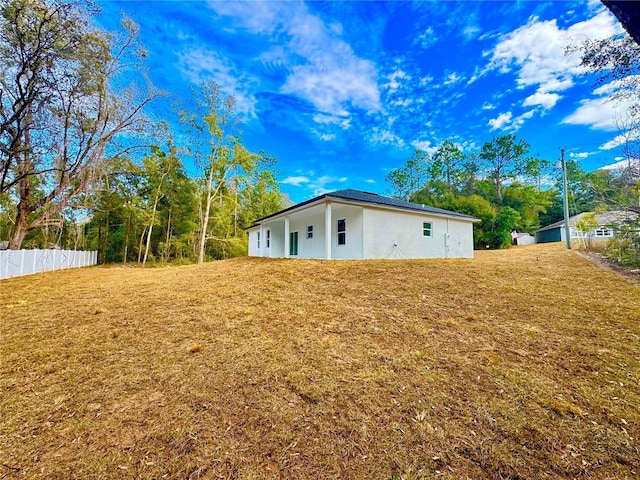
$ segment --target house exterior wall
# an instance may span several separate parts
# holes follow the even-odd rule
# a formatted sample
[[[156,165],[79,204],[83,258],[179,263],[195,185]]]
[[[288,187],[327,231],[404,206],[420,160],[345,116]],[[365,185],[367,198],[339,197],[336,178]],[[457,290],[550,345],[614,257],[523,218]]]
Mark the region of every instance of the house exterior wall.
[[[539,232],[536,233],[536,239],[537,243],[542,243],[557,242],[564,241],[564,228],[557,227],[557,228],[552,229]]]
[[[448,239],[446,241],[446,246],[448,249],[447,258],[473,258],[474,254],[473,235],[473,223],[468,221],[462,221],[449,218],[447,220],[447,231],[449,235]]]
[[[355,205],[350,205],[331,202],[331,259],[439,258],[473,258],[473,222],[444,217]],[[289,213],[289,233],[298,232],[298,255],[291,258],[324,259],[326,254],[325,245],[325,213],[324,208],[312,211],[306,210]],[[259,225],[248,230],[249,242],[248,256],[285,257],[285,220],[281,217],[271,222],[265,222],[262,226],[259,249],[257,239],[260,229]],[[346,223],[346,241],[344,245],[338,245],[338,221],[344,219]],[[431,222],[431,236],[423,236],[423,222]],[[313,238],[307,238],[308,226],[313,226]],[[266,247],[267,230],[271,230],[270,239],[270,248]]]
[[[297,217],[293,214],[290,218],[290,232],[298,231],[298,255],[294,258],[300,258],[319,259],[324,258],[324,238],[325,232],[324,215],[319,214],[309,216]],[[313,226],[313,238],[307,238],[307,227]]]
[[[260,227],[253,227],[248,230],[248,256],[261,256],[261,253],[258,248],[257,243],[257,238],[260,231]]]
[[[372,259],[399,258],[473,258],[473,242],[472,223],[453,220],[447,218],[400,212],[391,212],[379,209],[365,209],[364,214],[364,258]],[[424,222],[431,223],[431,236],[424,236],[423,229]]]
[[[369,210],[358,206],[350,206],[337,204],[333,203],[331,217],[332,221],[331,248],[332,258],[337,259],[358,259],[367,258],[363,256],[363,215]],[[342,219],[346,220],[346,241],[344,245],[338,245],[338,221]],[[324,258],[324,249],[323,251],[322,258]]]

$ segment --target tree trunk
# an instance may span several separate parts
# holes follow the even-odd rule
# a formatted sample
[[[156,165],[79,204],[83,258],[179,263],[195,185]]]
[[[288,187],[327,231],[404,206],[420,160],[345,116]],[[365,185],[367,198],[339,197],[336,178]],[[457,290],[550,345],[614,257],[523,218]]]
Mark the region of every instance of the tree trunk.
[[[208,177],[206,195],[206,202],[205,211],[202,220],[202,227],[201,229],[199,243],[198,264],[202,264],[204,261],[204,253],[206,241],[206,235],[207,231],[212,199],[213,166],[212,164],[209,169],[209,173]]]
[[[497,193],[498,198],[501,205],[503,204],[503,198],[501,188],[502,187],[500,173],[496,173],[495,177]]]
[[[28,213],[23,211],[19,204],[17,215],[10,239],[9,240],[8,249],[12,250],[16,250],[20,249],[23,241],[25,237],[28,232],[28,221],[27,217]]]
[[[143,247],[144,242],[144,238],[146,231],[146,226],[144,227],[140,237],[138,252],[138,258],[137,263],[141,263]]]

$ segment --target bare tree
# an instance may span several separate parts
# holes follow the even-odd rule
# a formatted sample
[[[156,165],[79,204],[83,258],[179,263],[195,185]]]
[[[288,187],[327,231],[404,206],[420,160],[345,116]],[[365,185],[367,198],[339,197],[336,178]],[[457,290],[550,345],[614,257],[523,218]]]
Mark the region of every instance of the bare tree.
[[[113,36],[91,25],[91,17],[97,13],[95,6],[87,1],[39,0],[10,0],[2,4],[0,15],[0,61],[3,66],[0,72],[0,195],[7,193],[16,205],[15,220],[8,248],[19,249],[28,231],[61,223],[61,212],[75,196],[86,190],[106,163],[135,146],[134,134],[141,131],[145,120],[141,110],[157,95],[147,82],[140,86],[140,63],[145,54],[136,43],[138,27],[128,19],[123,20],[124,33],[120,36]]]

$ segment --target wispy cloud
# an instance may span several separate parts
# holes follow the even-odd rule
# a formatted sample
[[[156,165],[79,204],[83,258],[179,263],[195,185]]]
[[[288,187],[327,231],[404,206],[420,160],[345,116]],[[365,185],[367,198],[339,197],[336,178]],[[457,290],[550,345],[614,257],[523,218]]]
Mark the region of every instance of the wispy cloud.
[[[419,45],[424,49],[428,48],[438,42],[438,38],[433,27],[429,27],[418,35],[414,41],[414,45]]]
[[[609,97],[602,97],[582,100],[575,112],[563,119],[562,123],[576,125],[586,125],[594,129],[599,129],[608,131],[612,131],[618,129],[621,119],[626,117],[630,102],[611,102]]]
[[[582,159],[584,159],[588,157],[594,153],[592,152],[570,152],[568,156],[571,158]]]
[[[221,2],[213,1],[208,4],[219,14],[233,18],[238,27],[261,36],[264,40],[270,62],[281,63],[288,66],[285,81],[279,88],[280,93],[297,96],[311,103],[318,112],[341,115],[348,115],[352,109],[360,109],[370,113],[381,110],[380,94],[377,82],[377,69],[372,61],[358,57],[348,43],[341,39],[342,27],[337,21],[327,25],[316,15],[312,14],[304,3],[292,2]]]
[[[629,142],[637,142],[640,138],[640,132],[634,131],[630,131],[628,132],[619,134],[609,141],[605,143],[598,148],[601,150],[611,150],[615,148],[623,146]]]
[[[344,184],[349,180],[347,176],[337,177],[328,175],[324,175],[317,177],[314,176],[314,172],[307,172],[306,175],[291,176],[282,180],[281,183],[295,187],[303,188],[311,193],[312,196],[320,195],[340,188],[344,188]]]
[[[197,47],[193,46],[179,54],[180,69],[185,77],[195,84],[200,84],[208,80],[215,80],[227,94],[234,95],[238,112],[248,118],[256,118],[256,99],[253,93],[254,88],[259,82],[258,78],[246,72],[234,64],[228,59],[222,57],[217,53],[203,46]]]
[[[532,118],[536,110],[530,110],[514,118],[511,111],[500,114],[498,117],[489,120],[488,124],[492,130],[517,131],[523,124],[526,120]]]

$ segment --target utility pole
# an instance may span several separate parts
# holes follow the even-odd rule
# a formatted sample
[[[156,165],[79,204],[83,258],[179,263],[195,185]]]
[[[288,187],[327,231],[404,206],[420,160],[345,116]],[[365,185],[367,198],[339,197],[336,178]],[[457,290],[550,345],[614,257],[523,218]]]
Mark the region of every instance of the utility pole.
[[[568,190],[567,171],[565,157],[565,148],[561,148],[561,163],[563,175],[563,204],[564,216],[566,244],[567,249],[571,249],[570,234],[569,217],[568,194]]]

